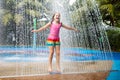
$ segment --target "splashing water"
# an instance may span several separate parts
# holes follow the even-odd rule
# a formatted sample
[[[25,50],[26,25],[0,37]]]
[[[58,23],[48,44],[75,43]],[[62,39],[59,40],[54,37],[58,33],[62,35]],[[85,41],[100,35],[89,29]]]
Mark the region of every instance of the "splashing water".
[[[11,67],[12,66],[13,67],[14,65],[15,69],[11,72],[14,74],[5,73],[7,74],[0,74],[0,76],[5,76],[24,75],[43,74],[47,74],[48,52],[49,54],[47,47],[45,47],[46,41],[49,31],[49,29],[46,30],[35,34],[31,33],[31,31],[34,25],[33,20],[35,18],[37,18],[37,23],[36,25],[37,29],[42,26],[46,24],[50,19],[53,13],[58,12],[62,13],[61,14],[61,22],[64,24],[69,25],[78,29],[80,31],[78,32],[71,31],[61,28],[60,34],[61,42],[61,65],[62,71],[64,74],[69,73],[79,73],[86,72],[103,71],[110,70],[112,64],[111,59],[112,61],[112,55],[108,39],[105,31],[105,27],[102,23],[102,19],[97,5],[95,1],[93,0],[15,0],[14,7],[16,7],[8,13],[12,13],[14,17],[13,22],[12,20],[10,24],[4,26],[10,29],[10,32],[5,35],[9,34],[7,38],[8,40],[7,44],[8,43],[10,45],[14,45],[13,44],[9,38],[14,37],[14,41],[15,41],[14,47],[4,50],[9,50],[6,54],[8,53],[9,56],[2,59],[8,61],[12,61],[13,59],[9,58],[10,56],[15,57],[13,63],[8,63],[2,67],[1,68],[5,67],[7,64]],[[55,63],[55,59],[53,59],[53,66]],[[14,36],[9,35],[12,33]],[[7,7],[8,6],[3,7],[6,9]],[[14,55],[12,54],[15,53]]]
[[[102,58],[107,60],[108,58],[112,59],[112,56],[110,47],[105,30],[105,26],[103,25],[102,24],[102,19],[97,5],[95,1],[93,0],[74,0],[76,1],[68,0],[67,1],[61,0],[52,0],[52,5],[53,3],[52,10],[54,12],[60,12],[62,16],[62,18],[61,20],[63,24],[67,24],[68,25],[73,26],[79,30],[81,32],[75,33],[77,32],[70,31],[63,29],[61,29],[61,35],[60,33],[62,48],[65,49],[60,51],[62,52],[60,53],[64,53],[67,47],[79,48],[90,49],[103,51],[101,53],[97,52],[95,53],[97,57],[98,56],[102,56]],[[74,52],[70,52],[72,53],[72,55],[73,57],[75,53]],[[71,68],[71,64],[70,65],[69,63],[68,68]],[[63,54],[62,57],[62,59],[65,55]],[[109,52],[109,54],[106,53]],[[72,4],[70,3],[73,2]],[[87,54],[87,51],[86,52]],[[108,68],[108,65],[107,66]]]

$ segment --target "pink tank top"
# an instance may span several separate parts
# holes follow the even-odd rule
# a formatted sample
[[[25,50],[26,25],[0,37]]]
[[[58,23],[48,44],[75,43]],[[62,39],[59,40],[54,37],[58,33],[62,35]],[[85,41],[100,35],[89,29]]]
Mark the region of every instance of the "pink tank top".
[[[53,39],[58,39],[59,37],[59,33],[62,23],[57,24],[53,23],[52,23],[50,27],[50,33],[48,37],[48,38]]]

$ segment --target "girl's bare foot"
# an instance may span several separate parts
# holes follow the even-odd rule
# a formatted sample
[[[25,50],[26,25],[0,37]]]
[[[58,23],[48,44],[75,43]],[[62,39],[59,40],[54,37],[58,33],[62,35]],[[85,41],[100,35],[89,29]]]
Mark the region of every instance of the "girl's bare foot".
[[[60,68],[57,68],[57,72],[61,72]]]
[[[48,72],[52,72],[52,68],[50,66],[48,69]]]
[[[61,72],[60,68],[58,68],[56,74],[61,74]]]
[[[48,72],[52,72],[52,69],[48,69]]]

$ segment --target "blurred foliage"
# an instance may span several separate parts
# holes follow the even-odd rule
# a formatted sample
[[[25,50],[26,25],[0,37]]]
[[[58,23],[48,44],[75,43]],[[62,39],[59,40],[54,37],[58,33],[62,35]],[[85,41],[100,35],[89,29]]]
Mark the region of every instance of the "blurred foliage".
[[[104,22],[109,25],[112,26],[116,27],[120,27],[120,1],[118,0],[97,0],[97,1],[99,5],[100,10],[103,18],[103,22]]]
[[[107,30],[108,37],[111,47],[113,51],[120,51],[120,40],[119,42],[120,38],[120,29],[119,30],[120,27],[120,1],[118,0],[97,0],[99,5],[100,10],[102,15],[103,21],[105,23],[108,25],[112,26],[116,29]],[[119,28],[117,28],[118,26]]]
[[[3,18],[3,24],[6,25],[7,25],[9,21],[13,19],[13,17],[11,13],[8,13],[4,15]]]
[[[47,3],[44,2],[48,1],[46,2],[50,2],[47,0],[3,0],[3,7],[0,11],[1,14],[3,14],[2,18],[3,26],[5,26],[6,30],[6,34],[5,32],[6,37],[6,41],[9,41],[5,43],[7,44],[11,43],[12,45],[12,39],[9,40],[8,38],[10,37],[14,37],[10,35],[13,34],[11,35],[16,35],[14,36],[18,43],[14,43],[16,44],[20,44],[20,42],[22,42],[24,40],[25,41],[21,44],[25,44],[26,45],[27,43],[27,45],[31,43],[30,40],[31,40],[31,36],[32,36],[29,31],[30,30],[32,29],[33,25],[33,18],[35,18],[35,17],[39,19],[43,14],[44,13],[42,12],[47,13],[48,10],[47,9],[46,5],[44,5],[47,4]],[[45,4],[43,4],[42,5],[43,1]],[[22,32],[19,30],[22,29]],[[26,40],[28,42],[25,42]],[[22,40],[22,41],[19,41],[21,40]],[[29,37],[26,37],[27,36]]]
[[[27,14],[33,17],[39,17],[40,16],[40,12],[35,10],[31,10],[27,9],[26,12]]]
[[[18,0],[16,3],[16,0],[5,0],[4,3],[4,8],[6,12],[5,13],[3,17],[3,21],[4,25],[7,25],[12,19],[13,21],[16,25],[19,25],[22,20],[27,19],[27,18],[23,16],[25,16],[29,17],[27,16],[32,17],[39,17],[40,16],[40,12],[39,9],[43,8],[41,2],[40,2],[37,0]],[[27,21],[29,21],[28,19]],[[9,25],[10,27],[10,24]]]
[[[116,30],[107,30],[108,38],[110,42],[111,47],[113,51],[119,51],[120,53],[120,29]]]
[[[16,24],[17,27],[22,20],[23,20],[23,16],[20,14],[15,14],[14,16],[14,20]]]

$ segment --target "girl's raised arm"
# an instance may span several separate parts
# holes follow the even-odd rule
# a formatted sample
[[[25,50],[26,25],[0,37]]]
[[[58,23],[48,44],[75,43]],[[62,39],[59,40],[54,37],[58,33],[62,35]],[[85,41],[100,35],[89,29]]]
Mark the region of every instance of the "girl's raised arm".
[[[46,29],[46,28],[50,27],[51,23],[50,22],[48,23],[44,26],[36,30],[32,30],[32,32],[39,32]]]
[[[70,30],[79,31],[77,29],[66,25],[62,24],[62,27],[66,29]]]

